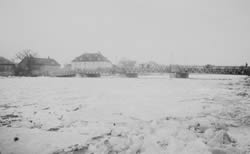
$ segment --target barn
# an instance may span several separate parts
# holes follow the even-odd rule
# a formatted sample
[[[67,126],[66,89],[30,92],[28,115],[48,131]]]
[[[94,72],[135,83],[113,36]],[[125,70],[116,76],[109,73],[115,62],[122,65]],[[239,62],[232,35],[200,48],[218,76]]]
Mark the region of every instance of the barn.
[[[60,69],[60,65],[57,61],[53,59],[48,57],[49,58],[41,58],[29,57],[25,57],[18,65],[19,75],[30,76],[51,76],[52,74]]]
[[[0,76],[10,76],[14,75],[15,69],[15,64],[9,60],[3,57],[0,57]]]

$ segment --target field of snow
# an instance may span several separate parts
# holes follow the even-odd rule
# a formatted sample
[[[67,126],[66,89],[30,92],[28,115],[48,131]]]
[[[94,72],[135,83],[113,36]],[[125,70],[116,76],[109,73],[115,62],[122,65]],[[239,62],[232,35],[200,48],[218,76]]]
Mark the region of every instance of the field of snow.
[[[113,154],[117,153],[126,154],[159,154],[163,153],[176,154],[207,154],[250,153],[250,78],[245,76],[215,75],[191,75],[189,79],[171,79],[166,75],[153,75],[151,76],[141,76],[137,78],[108,77],[96,78],[78,78],[20,77],[0,78],[0,154],[7,154],[11,153],[22,154],[67,154],[94,153]]]

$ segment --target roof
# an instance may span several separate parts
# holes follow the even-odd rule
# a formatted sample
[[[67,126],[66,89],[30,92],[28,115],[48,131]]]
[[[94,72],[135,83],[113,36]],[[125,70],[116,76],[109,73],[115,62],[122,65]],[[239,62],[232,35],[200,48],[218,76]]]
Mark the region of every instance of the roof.
[[[3,57],[0,57],[0,65],[14,65],[14,63],[7,59]]]
[[[110,62],[109,60],[100,53],[85,53],[81,55],[82,56],[77,57],[72,61],[74,62],[91,62],[95,61],[106,62]]]
[[[60,66],[60,65],[56,60],[49,58],[39,58],[31,57],[32,58],[30,60],[32,65],[43,65],[56,66]],[[29,58],[30,58],[30,57],[26,57],[23,61],[24,61]]]

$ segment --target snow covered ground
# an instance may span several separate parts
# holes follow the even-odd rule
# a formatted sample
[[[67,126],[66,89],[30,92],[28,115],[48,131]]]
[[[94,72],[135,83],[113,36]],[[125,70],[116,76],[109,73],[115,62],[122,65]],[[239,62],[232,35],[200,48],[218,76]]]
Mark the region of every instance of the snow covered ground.
[[[35,78],[21,77],[0,78],[0,153],[35,154],[51,154],[104,153],[155,154],[165,153],[176,154],[193,154],[210,153],[215,154],[226,153],[250,153],[250,78],[243,76],[217,75],[191,75],[189,79],[171,79],[166,75],[151,75],[137,78],[106,77],[100,78],[59,78],[39,77]]]

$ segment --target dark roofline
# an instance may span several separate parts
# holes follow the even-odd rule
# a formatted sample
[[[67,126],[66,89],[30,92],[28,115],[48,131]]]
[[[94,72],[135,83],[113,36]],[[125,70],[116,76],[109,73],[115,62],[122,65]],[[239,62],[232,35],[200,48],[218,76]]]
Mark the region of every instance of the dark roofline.
[[[0,65],[14,65],[16,64],[7,59],[1,56],[0,57]],[[2,62],[3,60],[4,62],[2,64]],[[1,61],[1,60],[2,60],[2,61]]]
[[[33,64],[31,65],[41,65],[56,66],[61,66],[55,59],[49,58],[44,58],[30,57],[26,57],[18,64],[20,64],[26,60],[30,58]],[[49,63],[45,63],[48,62],[48,59],[51,63],[53,61],[54,64]],[[42,63],[37,63],[37,61],[42,61]]]
[[[97,53],[84,53],[81,55],[77,57],[73,60],[71,61],[74,62],[110,62],[111,64],[111,61],[110,61],[104,56],[99,52],[95,52]]]

